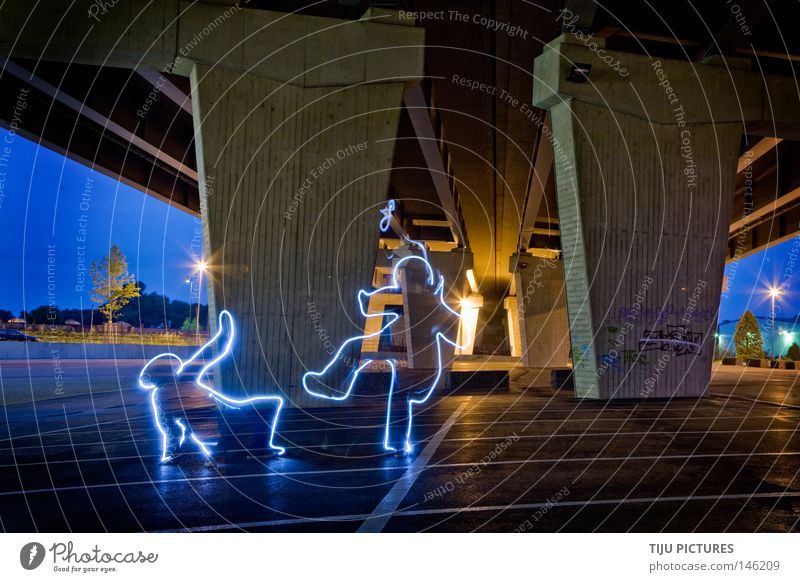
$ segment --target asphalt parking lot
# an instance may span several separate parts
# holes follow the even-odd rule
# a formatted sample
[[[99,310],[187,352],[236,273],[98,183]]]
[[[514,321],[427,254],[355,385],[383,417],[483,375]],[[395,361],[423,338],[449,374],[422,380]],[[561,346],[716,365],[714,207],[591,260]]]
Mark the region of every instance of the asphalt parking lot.
[[[306,411],[287,409],[277,440],[289,449],[282,457],[230,453],[216,457],[216,464],[208,467],[198,454],[186,454],[174,465],[159,465],[159,445],[144,392],[98,363],[96,372],[118,380],[94,392],[5,405],[0,416],[0,526],[5,531],[412,531],[578,531],[680,531],[797,531],[800,517],[800,447],[797,372],[718,368],[706,398],[639,402],[580,402],[570,391],[552,392],[547,372],[514,369],[510,388],[480,387],[437,398],[414,418],[418,445],[411,456],[383,455],[380,444],[385,411],[378,405]],[[197,402],[194,421],[214,431],[217,417],[205,402]],[[10,391],[12,372],[0,365],[3,388]]]

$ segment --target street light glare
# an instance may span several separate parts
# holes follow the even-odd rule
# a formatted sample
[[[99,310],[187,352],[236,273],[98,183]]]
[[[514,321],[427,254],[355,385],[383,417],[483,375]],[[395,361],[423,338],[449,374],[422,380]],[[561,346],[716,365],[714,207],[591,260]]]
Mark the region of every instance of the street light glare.
[[[777,288],[770,288],[769,290],[769,294],[772,298],[776,298],[780,296],[780,290]]]
[[[198,270],[202,272],[206,272],[208,266],[206,262],[204,261],[200,261],[196,264],[197,270]]]

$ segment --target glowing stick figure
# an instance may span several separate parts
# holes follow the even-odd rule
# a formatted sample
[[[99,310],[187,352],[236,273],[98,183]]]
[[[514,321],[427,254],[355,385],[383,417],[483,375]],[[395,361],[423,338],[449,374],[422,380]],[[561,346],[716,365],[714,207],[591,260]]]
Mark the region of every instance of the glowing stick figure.
[[[161,436],[161,462],[169,462],[173,457],[173,450],[182,448],[185,443],[190,442],[207,458],[211,455],[210,447],[217,443],[202,440],[192,431],[189,423],[183,414],[166,412],[159,398],[164,387],[153,384],[154,373],[153,368],[156,364],[172,364],[171,374],[174,381],[178,381],[182,375],[188,375],[187,368],[214,345],[225,332],[227,332],[224,346],[217,356],[206,362],[195,376],[192,389],[198,389],[205,392],[208,397],[227,407],[236,409],[240,406],[269,401],[277,404],[273,418],[268,441],[269,448],[282,455],[285,451],[284,447],[274,445],[273,441],[284,399],[279,396],[257,396],[246,398],[234,398],[215,389],[205,382],[208,371],[231,353],[235,336],[235,328],[233,318],[229,311],[224,310],[219,313],[217,333],[188,359],[184,361],[173,353],[161,354],[149,360],[139,374],[138,383],[141,388],[151,390],[150,399],[154,423]]]
[[[400,269],[421,263],[427,274],[426,281],[432,295],[436,297],[439,305],[460,321],[460,315],[446,304],[444,297],[444,277],[435,271],[428,260],[427,251],[424,243],[413,240],[404,234],[403,241],[418,248],[422,255],[407,255],[395,261],[392,271],[392,284],[370,291],[359,290],[357,300],[361,314],[366,318],[381,317],[383,322],[381,328],[373,333],[352,337],[344,341],[326,365],[319,371],[309,371],[302,376],[303,389],[313,396],[341,402],[349,397],[356,383],[359,373],[374,361],[370,359],[364,361],[354,372],[345,391],[341,395],[335,396],[318,391],[309,385],[309,380],[322,378],[342,357],[342,353],[348,345],[381,335],[399,320],[401,316],[393,312],[368,313],[369,300],[373,295],[401,290],[402,283],[399,278]],[[435,372],[430,383],[407,401],[407,422],[402,441],[402,447],[405,452],[411,452],[413,448],[411,437],[414,406],[428,401],[441,378],[443,369],[442,354],[442,344],[446,343],[458,349],[462,349],[469,344],[469,340],[463,345],[458,344],[443,333],[438,331],[432,334],[436,347],[436,363]],[[391,405],[397,382],[396,360],[384,360],[391,370],[390,389],[387,403],[386,420],[383,442],[384,449],[388,451],[398,450],[392,445],[391,430]],[[384,233],[390,226],[391,216],[395,206],[394,200],[390,200],[386,208],[381,210],[380,228]]]

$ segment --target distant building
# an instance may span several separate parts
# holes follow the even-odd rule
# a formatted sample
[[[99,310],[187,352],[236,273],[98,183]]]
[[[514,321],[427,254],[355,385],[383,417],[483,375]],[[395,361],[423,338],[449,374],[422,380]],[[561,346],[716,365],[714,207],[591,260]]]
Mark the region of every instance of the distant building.
[[[775,317],[775,356],[785,356],[790,345],[794,342],[800,343],[800,314],[794,317]],[[734,334],[739,320],[725,320],[718,324],[718,335],[717,340],[720,352],[726,352],[735,353],[735,347],[733,341]],[[772,319],[768,316],[755,316],[761,331],[762,340],[765,352],[769,356],[773,355],[772,346]]]

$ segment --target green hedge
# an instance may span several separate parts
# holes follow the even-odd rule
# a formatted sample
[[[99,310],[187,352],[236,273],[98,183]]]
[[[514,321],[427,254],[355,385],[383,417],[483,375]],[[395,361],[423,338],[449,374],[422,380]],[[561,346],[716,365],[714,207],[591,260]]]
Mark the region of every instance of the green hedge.
[[[189,345],[200,345],[206,341],[205,336],[201,336],[199,342],[196,336],[176,333],[141,334],[134,332],[128,332],[116,334],[111,334],[92,332],[42,331],[26,330],[25,334],[33,336],[43,342],[66,343],[128,344],[145,345],[172,345],[176,346]]]

